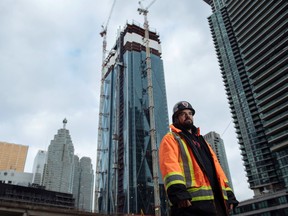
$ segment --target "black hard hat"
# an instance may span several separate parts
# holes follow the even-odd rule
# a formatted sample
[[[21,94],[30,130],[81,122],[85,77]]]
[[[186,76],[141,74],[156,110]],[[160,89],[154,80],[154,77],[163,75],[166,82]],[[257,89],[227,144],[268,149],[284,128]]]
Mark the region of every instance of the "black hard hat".
[[[177,113],[180,111],[187,109],[191,110],[194,117],[195,111],[189,102],[185,101],[181,101],[177,103],[176,103],[173,108],[173,111],[172,120],[174,124],[174,118],[175,118]]]

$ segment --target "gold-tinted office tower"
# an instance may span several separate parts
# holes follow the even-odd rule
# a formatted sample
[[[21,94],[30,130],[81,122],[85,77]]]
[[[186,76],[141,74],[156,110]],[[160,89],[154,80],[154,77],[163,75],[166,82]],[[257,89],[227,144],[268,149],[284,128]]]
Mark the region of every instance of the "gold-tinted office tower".
[[[27,146],[16,144],[9,143],[0,141],[0,170],[15,170],[19,172],[24,172],[24,170],[27,154],[28,150],[28,146]]]

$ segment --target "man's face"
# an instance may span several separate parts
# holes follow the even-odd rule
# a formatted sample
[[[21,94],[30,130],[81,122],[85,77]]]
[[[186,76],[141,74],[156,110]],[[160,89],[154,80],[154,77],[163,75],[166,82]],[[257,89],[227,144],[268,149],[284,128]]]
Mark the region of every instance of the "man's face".
[[[179,124],[183,125],[184,127],[188,129],[189,127],[190,129],[192,125],[193,127],[193,112],[191,110],[187,109],[180,111],[180,113],[178,115],[178,120]]]

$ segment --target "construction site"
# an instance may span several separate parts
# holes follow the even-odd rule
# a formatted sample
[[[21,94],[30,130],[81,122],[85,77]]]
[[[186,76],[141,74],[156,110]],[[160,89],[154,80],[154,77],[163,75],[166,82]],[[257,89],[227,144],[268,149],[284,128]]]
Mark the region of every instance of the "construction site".
[[[155,0],[145,7],[139,2],[138,13],[144,16],[144,25],[133,22],[120,30],[115,44],[109,52],[107,48],[107,30],[116,0],[114,1],[106,24],[100,34],[103,38],[103,58],[101,81],[98,136],[97,158],[95,192],[95,212],[109,214],[160,215],[168,212],[168,203],[165,195],[164,186],[159,174],[157,149],[162,136],[167,132],[168,124],[168,116],[163,64],[161,57],[161,45],[159,35],[155,32],[150,30],[147,16],[149,8],[154,4]]]

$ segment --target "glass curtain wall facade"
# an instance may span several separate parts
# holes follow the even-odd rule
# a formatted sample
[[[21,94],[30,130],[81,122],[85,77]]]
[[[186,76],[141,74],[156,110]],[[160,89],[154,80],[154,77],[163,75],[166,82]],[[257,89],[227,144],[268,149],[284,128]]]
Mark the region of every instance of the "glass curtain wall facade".
[[[287,25],[288,1],[261,1],[223,0],[205,0],[212,8],[212,14],[208,19],[226,91],[227,96],[235,126],[238,140],[249,184],[255,195],[260,195],[267,192],[275,191],[287,188],[288,182],[288,97],[288,69],[287,48],[288,44]]]
[[[105,64],[105,72],[102,80],[103,90],[103,103],[100,107],[101,123],[101,146],[98,145],[98,153],[96,173],[96,192],[95,211],[102,213],[115,213],[154,214],[154,195],[152,169],[152,158],[150,134],[148,98],[146,68],[146,57],[145,46],[143,45],[144,29],[134,24],[127,24],[123,31],[119,35],[116,44],[106,59]],[[157,148],[163,136],[167,133],[169,124],[163,64],[161,57],[161,50],[159,36],[154,32],[150,32],[150,41],[152,72],[152,76]],[[160,172],[159,173],[161,208],[163,214],[166,210],[165,193]]]
[[[74,155],[74,171],[73,192],[73,197],[75,200],[75,206],[77,209],[86,211],[91,212],[92,210],[93,196],[94,176],[91,159],[88,157],[83,157],[79,160],[78,156]]]
[[[33,168],[33,176],[32,183],[35,184],[42,185],[43,177],[44,168],[47,161],[47,151],[39,150],[37,153],[37,154],[34,159]]]

